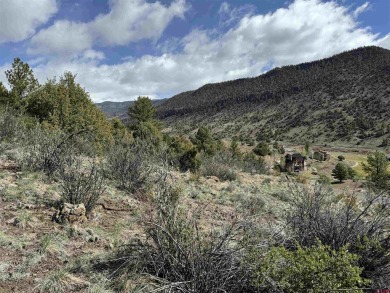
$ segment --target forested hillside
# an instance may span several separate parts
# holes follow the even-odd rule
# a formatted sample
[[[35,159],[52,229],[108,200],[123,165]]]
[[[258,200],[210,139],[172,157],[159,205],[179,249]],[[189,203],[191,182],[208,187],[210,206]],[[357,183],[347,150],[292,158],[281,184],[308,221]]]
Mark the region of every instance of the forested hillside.
[[[390,123],[390,51],[379,47],[365,47],[350,51],[325,59],[313,62],[273,69],[267,73],[254,78],[249,78],[213,84],[208,84],[196,90],[182,93],[171,98],[158,108],[159,117],[171,125],[182,126],[182,130],[188,130],[207,123],[220,137],[245,136],[255,137],[264,135],[288,141],[300,141],[307,138],[315,142],[329,142],[337,140],[358,144],[370,141],[380,142],[389,135]]]

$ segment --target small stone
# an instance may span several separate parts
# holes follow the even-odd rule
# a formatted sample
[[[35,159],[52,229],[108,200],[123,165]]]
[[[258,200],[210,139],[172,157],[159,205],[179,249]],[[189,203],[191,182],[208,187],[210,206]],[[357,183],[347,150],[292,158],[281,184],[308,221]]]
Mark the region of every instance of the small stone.
[[[15,217],[10,219],[6,221],[5,222],[5,223],[11,225],[16,225],[14,224],[18,221],[17,220]]]
[[[53,216],[53,220],[54,220],[60,223],[67,223],[65,222],[72,223],[78,222],[80,223],[84,222],[86,219],[86,210],[84,204],[79,204],[75,205],[68,203],[64,203],[61,207]]]

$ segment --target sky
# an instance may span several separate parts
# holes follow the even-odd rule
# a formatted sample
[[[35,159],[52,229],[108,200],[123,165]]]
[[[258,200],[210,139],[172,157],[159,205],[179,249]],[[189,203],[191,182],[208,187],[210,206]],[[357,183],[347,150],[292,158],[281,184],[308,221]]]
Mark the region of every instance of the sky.
[[[69,71],[77,75],[76,80],[89,92],[93,102],[134,100],[139,96],[148,96],[152,98],[168,98],[183,91],[194,90],[205,84],[241,78],[257,76],[275,67],[317,60],[348,50],[363,46],[374,45],[390,49],[390,0],[170,0],[74,0],[0,0],[0,81],[7,85],[4,71],[10,68],[14,58],[18,57],[29,64],[40,83]]]

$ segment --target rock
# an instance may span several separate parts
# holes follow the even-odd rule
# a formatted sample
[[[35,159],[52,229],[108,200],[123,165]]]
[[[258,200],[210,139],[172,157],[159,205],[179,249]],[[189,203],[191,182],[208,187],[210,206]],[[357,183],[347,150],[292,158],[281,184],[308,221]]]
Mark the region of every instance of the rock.
[[[84,204],[77,204],[63,203],[59,210],[56,211],[52,218],[55,221],[59,223],[81,223],[85,221],[86,221],[86,210]]]
[[[79,205],[75,207],[73,211],[75,213],[73,214],[77,216],[81,216],[85,215],[85,209],[84,205],[80,206],[82,205]]]
[[[215,182],[219,182],[219,178],[215,176],[207,176],[206,178],[210,180],[213,180]]]
[[[14,225],[16,221],[17,221],[15,217],[10,219],[6,221],[5,222],[5,223],[10,225]]]

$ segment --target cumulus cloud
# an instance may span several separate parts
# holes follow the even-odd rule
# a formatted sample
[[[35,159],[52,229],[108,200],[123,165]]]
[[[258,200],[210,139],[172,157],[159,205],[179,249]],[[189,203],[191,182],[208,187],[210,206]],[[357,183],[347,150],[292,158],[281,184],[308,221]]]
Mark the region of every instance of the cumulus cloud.
[[[42,0],[36,1],[14,0],[2,0],[0,3],[0,43],[21,41],[33,35],[39,26],[46,23],[57,11],[57,7],[56,0]]]
[[[136,58],[125,58],[122,63],[114,65],[104,65],[101,58],[86,58],[80,55],[69,61],[51,60],[34,68],[40,79],[45,80],[47,76],[57,76],[67,70],[77,73],[79,82],[88,90],[95,101],[112,100],[121,101],[133,99],[140,95],[148,95],[152,97],[168,97],[179,92],[196,88],[206,83],[215,82],[258,75],[274,66],[293,64],[324,58],[343,51],[366,45],[380,44],[384,46],[390,46],[389,36],[381,39],[368,28],[361,27],[357,21],[353,11],[333,1],[307,0],[297,0],[286,7],[264,15],[247,14],[225,32],[217,32],[213,29],[207,30],[195,29],[176,43],[179,49],[166,51],[156,56],[147,55]]]
[[[170,6],[166,7],[159,2],[149,3],[142,0],[116,0],[111,2],[111,11],[107,14],[98,15],[94,21],[90,25],[103,44],[114,45],[123,45],[143,39],[158,39],[174,17],[179,17],[183,18],[187,7],[184,0],[179,0],[172,2]]]
[[[31,46],[28,50],[28,53],[33,54],[59,54],[63,56],[67,56],[81,52],[92,47],[93,39],[89,32],[88,26],[86,24],[82,23],[71,22],[66,20],[55,21],[53,25],[46,29],[42,30],[31,39]]]
[[[72,55],[76,55],[87,49],[91,49],[95,42],[102,46],[126,45],[130,43],[145,39],[157,40],[174,17],[179,17],[183,18],[188,6],[184,0],[175,0],[168,6],[164,6],[159,2],[149,3],[144,0],[110,0],[110,11],[106,14],[100,14],[92,21],[87,23],[73,22],[62,20],[57,21],[51,26],[42,30],[32,38],[28,52],[32,54],[55,54],[62,57]]]

